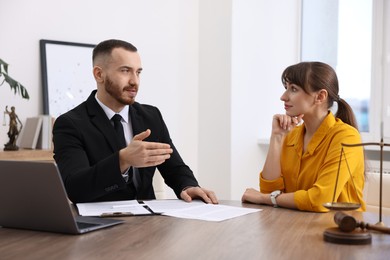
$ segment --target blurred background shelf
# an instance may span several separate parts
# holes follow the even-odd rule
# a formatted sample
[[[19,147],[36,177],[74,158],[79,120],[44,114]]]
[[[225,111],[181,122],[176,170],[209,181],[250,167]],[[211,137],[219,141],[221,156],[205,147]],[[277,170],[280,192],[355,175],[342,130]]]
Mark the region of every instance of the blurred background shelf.
[[[20,149],[17,151],[0,151],[0,160],[8,160],[29,161],[53,161],[53,151],[49,149],[50,150],[44,150],[38,149],[34,150],[30,149]]]

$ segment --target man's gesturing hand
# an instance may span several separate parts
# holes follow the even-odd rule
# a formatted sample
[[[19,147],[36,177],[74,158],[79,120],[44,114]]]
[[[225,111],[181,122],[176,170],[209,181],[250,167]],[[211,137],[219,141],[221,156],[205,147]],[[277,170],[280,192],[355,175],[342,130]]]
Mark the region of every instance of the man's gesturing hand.
[[[173,151],[169,144],[154,142],[150,142],[142,141],[146,138],[151,134],[151,130],[147,129],[147,130],[135,136],[128,146],[119,151],[120,165],[121,171],[125,171],[128,167],[132,166],[137,168],[154,166],[158,165],[162,163],[166,160],[170,158],[170,155]]]

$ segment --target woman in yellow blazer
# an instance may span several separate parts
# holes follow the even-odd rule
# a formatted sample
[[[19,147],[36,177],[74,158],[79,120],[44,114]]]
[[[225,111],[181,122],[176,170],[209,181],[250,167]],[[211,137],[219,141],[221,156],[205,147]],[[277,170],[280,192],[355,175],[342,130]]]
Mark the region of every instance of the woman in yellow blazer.
[[[337,75],[329,65],[319,62],[303,62],[286,68],[282,75],[282,80],[285,90],[281,97],[287,114],[278,114],[273,116],[272,130],[268,154],[262,171],[260,175],[260,192],[251,188],[247,189],[242,197],[242,201],[260,204],[265,204],[307,211],[322,212],[329,211],[322,204],[332,202],[342,147],[340,143],[351,144],[361,143],[361,139],[353,112],[347,102],[339,97],[339,91]],[[344,147],[345,156],[342,156],[335,199],[338,202],[361,203],[361,210],[365,211],[365,203],[363,199],[364,177],[364,156],[363,147]],[[330,109],[337,102],[337,112],[334,116]]]

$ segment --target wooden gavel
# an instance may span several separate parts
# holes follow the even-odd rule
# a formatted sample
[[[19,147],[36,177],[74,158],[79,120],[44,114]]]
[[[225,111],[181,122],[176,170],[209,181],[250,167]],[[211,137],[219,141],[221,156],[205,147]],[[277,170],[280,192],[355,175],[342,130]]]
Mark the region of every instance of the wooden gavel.
[[[388,227],[383,226],[373,225],[363,222],[358,221],[352,216],[339,211],[335,213],[334,218],[335,223],[336,223],[341,231],[346,232],[351,232],[357,228],[365,229],[369,230],[373,230],[384,233],[390,234],[390,228]]]

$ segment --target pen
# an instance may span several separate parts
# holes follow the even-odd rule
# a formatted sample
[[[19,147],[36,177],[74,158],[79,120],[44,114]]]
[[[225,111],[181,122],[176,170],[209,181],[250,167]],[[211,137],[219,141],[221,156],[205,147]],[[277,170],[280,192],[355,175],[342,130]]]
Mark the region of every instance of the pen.
[[[134,214],[130,212],[114,212],[112,213],[103,213],[99,216],[102,217],[116,217],[129,216],[133,216]]]
[[[148,205],[144,204],[139,204],[141,205],[146,209],[153,215],[160,215],[162,214],[158,212],[154,212]]]

